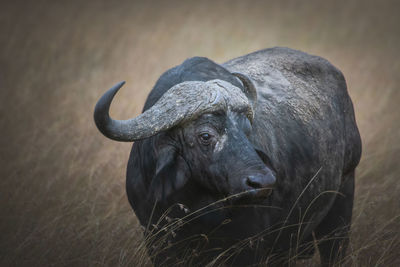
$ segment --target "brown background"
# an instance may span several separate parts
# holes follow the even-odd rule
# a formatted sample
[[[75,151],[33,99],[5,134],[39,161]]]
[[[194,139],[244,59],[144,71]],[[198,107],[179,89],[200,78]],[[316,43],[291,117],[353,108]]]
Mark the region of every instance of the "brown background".
[[[95,128],[92,118],[93,107],[99,96],[116,82],[126,80],[127,84],[116,97],[111,110],[111,115],[122,120],[139,114],[146,97],[158,77],[166,70],[193,56],[206,56],[218,63],[260,49],[275,46],[286,46],[324,57],[344,72],[355,107],[356,115],[363,141],[363,157],[357,173],[357,184],[351,245],[347,262],[354,266],[395,266],[400,252],[400,161],[400,53],[400,11],[398,1],[154,1],[40,1],[1,1],[0,16],[0,128],[2,133],[0,141],[0,187],[0,264],[20,266],[71,265],[89,266],[146,264],[147,258],[141,247],[143,243],[140,229],[127,201],[124,188],[125,169],[131,144],[114,142],[104,138]],[[318,258],[314,257],[307,265],[318,264]]]

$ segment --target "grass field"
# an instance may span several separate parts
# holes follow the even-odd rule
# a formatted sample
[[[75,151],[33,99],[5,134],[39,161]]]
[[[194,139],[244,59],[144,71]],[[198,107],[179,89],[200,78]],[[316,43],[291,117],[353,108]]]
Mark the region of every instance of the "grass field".
[[[218,63],[260,49],[275,46],[286,46],[327,58],[344,73],[355,108],[356,116],[363,142],[363,156],[356,175],[356,196],[350,246],[347,261],[349,266],[400,266],[400,52],[400,3],[395,1],[145,1],[37,1],[2,1],[0,11],[0,127],[2,134],[0,141],[1,178],[0,183],[0,266],[137,266],[150,264],[142,248],[142,235],[137,220],[128,203],[125,192],[125,170],[131,144],[114,142],[103,137],[96,129],[92,119],[94,105],[102,93],[118,81],[127,80],[126,84],[113,103],[111,114],[115,118],[126,119],[139,113],[149,92],[156,80],[164,71],[191,56],[206,56]],[[318,257],[298,264],[312,267],[318,264]]]

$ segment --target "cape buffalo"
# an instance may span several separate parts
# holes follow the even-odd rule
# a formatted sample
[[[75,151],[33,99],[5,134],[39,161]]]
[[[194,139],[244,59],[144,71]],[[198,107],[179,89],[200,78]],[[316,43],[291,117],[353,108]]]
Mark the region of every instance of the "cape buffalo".
[[[314,243],[318,247],[322,266],[330,266],[344,260],[352,213],[354,189],[354,173],[361,156],[361,142],[355,119],[353,108],[342,73],[325,59],[287,48],[278,47],[259,51],[219,64],[202,57],[194,57],[167,71],[161,76],[148,96],[141,115],[128,120],[116,120],[109,117],[109,108],[114,96],[123,84],[119,83],[104,94],[95,106],[94,119],[98,128],[106,137],[119,141],[134,141],[127,168],[126,188],[129,201],[145,231],[147,251],[156,266],[197,265],[288,265],[297,259],[310,258],[314,253]]]

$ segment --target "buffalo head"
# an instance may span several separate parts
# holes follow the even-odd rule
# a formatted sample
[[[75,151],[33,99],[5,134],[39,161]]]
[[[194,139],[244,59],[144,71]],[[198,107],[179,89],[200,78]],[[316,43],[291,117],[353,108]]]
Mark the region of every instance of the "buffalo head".
[[[243,89],[237,87],[223,80],[197,81],[182,82],[172,87],[150,108],[137,117],[129,120],[115,120],[109,117],[109,107],[114,96],[124,82],[117,84],[102,96],[95,108],[94,118],[98,128],[106,137],[119,141],[136,141],[156,136],[156,162],[149,192],[156,199],[164,199],[186,184],[189,179],[195,182],[210,194],[216,197],[225,197],[235,195],[237,199],[248,199],[252,200],[263,199],[268,196],[275,181],[275,177],[272,170],[266,164],[265,155],[260,151],[255,149],[248,139],[251,135],[257,96],[254,86],[248,78],[241,74],[233,74],[242,81]]]

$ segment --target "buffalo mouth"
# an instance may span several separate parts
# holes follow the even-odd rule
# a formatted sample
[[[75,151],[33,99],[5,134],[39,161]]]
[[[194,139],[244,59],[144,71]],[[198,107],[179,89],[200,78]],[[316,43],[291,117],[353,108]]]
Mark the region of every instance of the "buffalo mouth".
[[[262,188],[247,190],[246,191],[231,195],[229,198],[231,199],[231,203],[238,204],[255,204],[260,203],[266,200],[271,194],[274,188],[270,187],[265,187],[267,188]]]

